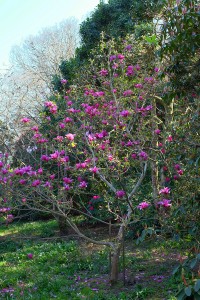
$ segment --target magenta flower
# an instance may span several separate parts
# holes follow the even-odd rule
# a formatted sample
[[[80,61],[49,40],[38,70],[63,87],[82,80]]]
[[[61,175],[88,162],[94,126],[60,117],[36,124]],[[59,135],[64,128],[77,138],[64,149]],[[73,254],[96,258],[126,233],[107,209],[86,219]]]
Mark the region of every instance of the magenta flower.
[[[108,70],[104,69],[103,69],[98,73],[102,76],[107,76],[108,74]]]
[[[117,57],[119,60],[122,60],[126,57],[124,55],[120,54],[118,54]]]
[[[119,198],[123,198],[126,194],[124,190],[118,190],[116,193],[116,197]]]
[[[42,155],[41,158],[42,161],[49,161],[51,159],[46,155]]]
[[[89,169],[91,172],[95,174],[98,173],[99,169],[99,167],[98,169],[95,165],[94,167]]]
[[[33,259],[33,254],[32,253],[28,253],[27,256],[29,259]]]
[[[73,182],[73,180],[71,178],[65,177],[64,176],[63,181],[67,184],[69,184]]]
[[[32,187],[36,187],[40,185],[41,181],[38,179],[32,182]]]
[[[125,92],[124,90],[123,96],[126,96],[124,97],[129,96],[130,96],[134,93],[133,92],[132,90],[126,90]]]
[[[159,135],[161,132],[161,130],[160,129],[156,129],[154,132]]]
[[[95,200],[100,198],[100,196],[98,195],[94,195],[92,198]]]
[[[137,88],[142,89],[143,87],[143,85],[139,83],[140,84],[135,84],[135,88]]]
[[[79,188],[83,188],[82,189],[86,188],[88,184],[87,183],[86,181],[81,181],[79,185]]]
[[[76,134],[68,133],[70,134],[66,134],[65,137],[66,138],[70,141],[73,141],[75,136],[76,136]]]
[[[169,187],[165,187],[159,191],[159,194],[165,194],[165,195],[170,193],[170,188]]]
[[[26,118],[22,118],[21,121],[22,123],[26,123],[30,122],[30,119],[25,117]]]
[[[141,202],[137,207],[138,209],[143,210],[149,207],[151,205],[145,201],[143,202]]]
[[[170,142],[174,141],[173,140],[172,136],[171,135],[167,137],[167,141]]]
[[[142,160],[146,161],[148,158],[148,154],[146,152],[142,151],[139,153],[139,158]]]
[[[127,117],[131,114],[130,113],[128,110],[124,110],[120,112],[120,115],[123,117]]]
[[[171,202],[170,204],[171,200],[167,199],[162,199],[162,201],[160,201],[159,200],[158,205],[165,207],[170,207],[171,206]]]
[[[66,84],[68,81],[65,79],[61,79],[61,83],[64,84]]]

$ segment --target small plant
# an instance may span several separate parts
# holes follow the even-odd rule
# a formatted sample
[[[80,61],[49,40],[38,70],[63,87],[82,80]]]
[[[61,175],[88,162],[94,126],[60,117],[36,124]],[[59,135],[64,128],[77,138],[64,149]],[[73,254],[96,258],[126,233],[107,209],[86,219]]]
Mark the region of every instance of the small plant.
[[[180,264],[174,269],[173,274],[175,277],[180,283],[179,291],[176,295],[177,299],[179,300],[190,299],[199,300],[200,298],[200,253],[195,256],[196,257],[185,259],[187,260],[183,260],[183,258],[180,258]]]

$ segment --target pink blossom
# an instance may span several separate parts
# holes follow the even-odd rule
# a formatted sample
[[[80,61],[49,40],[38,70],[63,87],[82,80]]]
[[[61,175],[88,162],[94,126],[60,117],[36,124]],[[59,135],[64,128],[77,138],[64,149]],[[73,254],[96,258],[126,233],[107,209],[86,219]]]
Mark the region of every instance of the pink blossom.
[[[142,89],[143,87],[143,85],[139,83],[137,84],[135,84],[135,88],[137,88]]]
[[[71,189],[71,186],[68,185],[70,184],[64,184],[64,188],[67,192],[68,191]]]
[[[30,122],[30,119],[25,117],[26,118],[22,118],[21,121],[22,123],[26,123]]]
[[[132,90],[127,90],[123,92],[123,96],[124,96],[127,97],[125,96],[130,96],[134,93],[133,92]]]
[[[104,69],[103,69],[98,73],[102,76],[107,76],[108,74],[108,70]]]
[[[176,172],[180,175],[183,175],[183,170],[179,169],[181,170],[179,170]]]
[[[71,101],[67,101],[67,105],[70,106],[74,103]]]
[[[118,190],[116,193],[116,197],[119,198],[123,198],[126,194],[124,190]]]
[[[167,141],[170,142],[174,141],[173,140],[172,136],[171,135],[167,137]]]
[[[23,185],[26,184],[26,180],[24,179],[22,179],[18,182]]]
[[[70,133],[66,135],[65,134],[65,139],[66,137],[69,141],[73,141],[75,136],[77,135],[75,134]]]
[[[171,189],[169,187],[165,187],[159,191],[159,194],[169,194]]]
[[[170,207],[171,206],[171,202],[170,204],[171,200],[167,199],[162,199],[162,201],[160,201],[159,200],[158,205],[160,205],[164,207]]]
[[[137,154],[136,153],[132,153],[131,156],[133,159],[137,159]]]
[[[165,180],[166,182],[170,182],[172,180],[168,177],[166,177]]]
[[[138,209],[143,210],[149,207],[151,205],[145,201],[143,202],[141,202],[137,207]]]
[[[73,121],[72,118],[66,117],[63,121],[63,122],[68,123],[72,122]]]
[[[159,72],[159,68],[155,67],[154,70],[156,73]]]
[[[42,182],[38,179],[32,182],[32,187],[36,187],[40,185],[41,183]]]
[[[98,195],[94,195],[92,198],[95,200],[100,198],[100,196]]]
[[[61,129],[65,128],[65,124],[64,123],[60,123],[59,126]]]
[[[123,117],[127,117],[131,114],[130,113],[128,110],[124,110],[120,112],[120,115]]]
[[[86,181],[81,181],[79,185],[79,188],[86,188],[88,184],[87,183]]]
[[[116,55],[111,55],[109,59],[111,60],[109,61],[112,61],[116,59]]]
[[[41,168],[39,168],[37,172],[38,174],[42,174],[43,173],[43,169]]]
[[[99,169],[99,167],[98,169],[95,165],[94,167],[89,169],[91,172],[95,174],[98,173]]]
[[[148,154],[146,152],[142,151],[139,153],[139,158],[142,160],[146,161],[148,158]]]
[[[71,178],[65,177],[64,176],[63,181],[67,184],[69,184],[73,182],[73,180]]]
[[[46,155],[42,155],[41,158],[42,161],[49,161],[51,159]]]
[[[61,79],[61,83],[64,84],[66,84],[68,81],[65,79]]]
[[[124,55],[120,54],[118,54],[117,57],[119,60],[122,60],[126,57]]]
[[[34,126],[30,129],[36,132],[38,132],[39,129],[38,126]]]
[[[55,174],[53,174],[48,177],[52,180],[56,179],[55,178]]]
[[[156,129],[154,132],[159,135],[161,132],[161,130],[160,129]]]
[[[131,46],[130,44],[126,46],[124,50],[129,51],[132,49],[132,44]]]
[[[33,259],[33,254],[32,253],[28,253],[27,256],[29,259]]]
[[[174,168],[177,170],[180,170],[181,166],[179,164],[175,164]]]

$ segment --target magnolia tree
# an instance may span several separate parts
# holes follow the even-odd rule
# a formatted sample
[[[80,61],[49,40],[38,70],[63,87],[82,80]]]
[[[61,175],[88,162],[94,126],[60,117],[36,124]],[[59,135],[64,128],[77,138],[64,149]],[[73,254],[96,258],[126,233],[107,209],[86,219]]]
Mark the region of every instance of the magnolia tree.
[[[18,206],[31,209],[50,213],[64,218],[69,226],[81,237],[93,243],[110,247],[112,253],[111,266],[111,283],[117,282],[118,277],[119,256],[123,240],[123,233],[131,223],[139,220],[148,210],[155,214],[160,214],[162,218],[167,216],[171,208],[170,190],[162,171],[160,184],[156,183],[156,191],[152,189],[140,200],[137,193],[145,187],[145,178],[153,166],[157,168],[155,172],[159,172],[158,164],[162,166],[167,145],[172,141],[172,137],[161,125],[162,120],[157,117],[156,99],[161,99],[156,93],[159,82],[158,77],[159,69],[155,66],[145,68],[141,65],[132,63],[134,59],[131,51],[132,45],[126,44],[120,54],[111,48],[106,60],[102,60],[92,71],[85,74],[86,83],[84,87],[74,86],[69,90],[65,89],[67,81],[63,78],[63,95],[56,95],[50,100],[45,102],[40,124],[34,125],[28,116],[20,120],[32,133],[32,139],[27,150],[32,159],[32,163],[11,168],[6,154],[1,154],[0,170],[2,211],[8,223],[13,220],[13,215],[9,212]],[[109,222],[95,215],[96,210],[107,212],[112,222],[117,222],[119,230],[115,238],[111,241],[99,241],[82,233],[71,216],[73,211],[107,224]],[[177,174],[181,175],[181,168],[177,165],[175,169]],[[165,141],[161,146],[160,140]]]

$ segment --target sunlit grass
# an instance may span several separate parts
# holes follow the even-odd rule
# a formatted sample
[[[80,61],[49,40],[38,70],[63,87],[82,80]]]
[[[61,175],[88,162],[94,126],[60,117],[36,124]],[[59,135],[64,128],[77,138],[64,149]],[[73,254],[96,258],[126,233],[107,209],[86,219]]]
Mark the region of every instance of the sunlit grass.
[[[55,220],[43,221],[12,224],[8,227],[1,228],[1,232],[2,236],[7,237],[0,245],[0,290],[7,289],[5,293],[0,293],[0,299],[14,299],[18,300],[25,299],[27,300],[32,299],[36,300],[43,299],[89,299],[100,300],[107,299],[111,300],[124,299],[134,299],[159,300],[163,299],[172,300],[177,287],[171,278],[172,268],[176,262],[176,254],[184,251],[180,243],[179,247],[174,243],[160,240],[156,241],[146,241],[138,246],[136,245],[134,240],[129,239],[126,241],[125,256],[126,280],[131,283],[124,287],[122,279],[115,288],[111,287],[109,281],[109,249],[102,247],[103,248],[96,247],[92,244],[87,244],[82,240],[73,241],[71,240],[65,241],[53,235],[59,232]],[[40,238],[49,234],[52,236],[52,239],[45,240]],[[119,265],[122,271],[122,258]],[[32,238],[37,235],[37,239]],[[31,258],[27,255],[32,254]],[[172,247],[174,248],[173,254]]]

